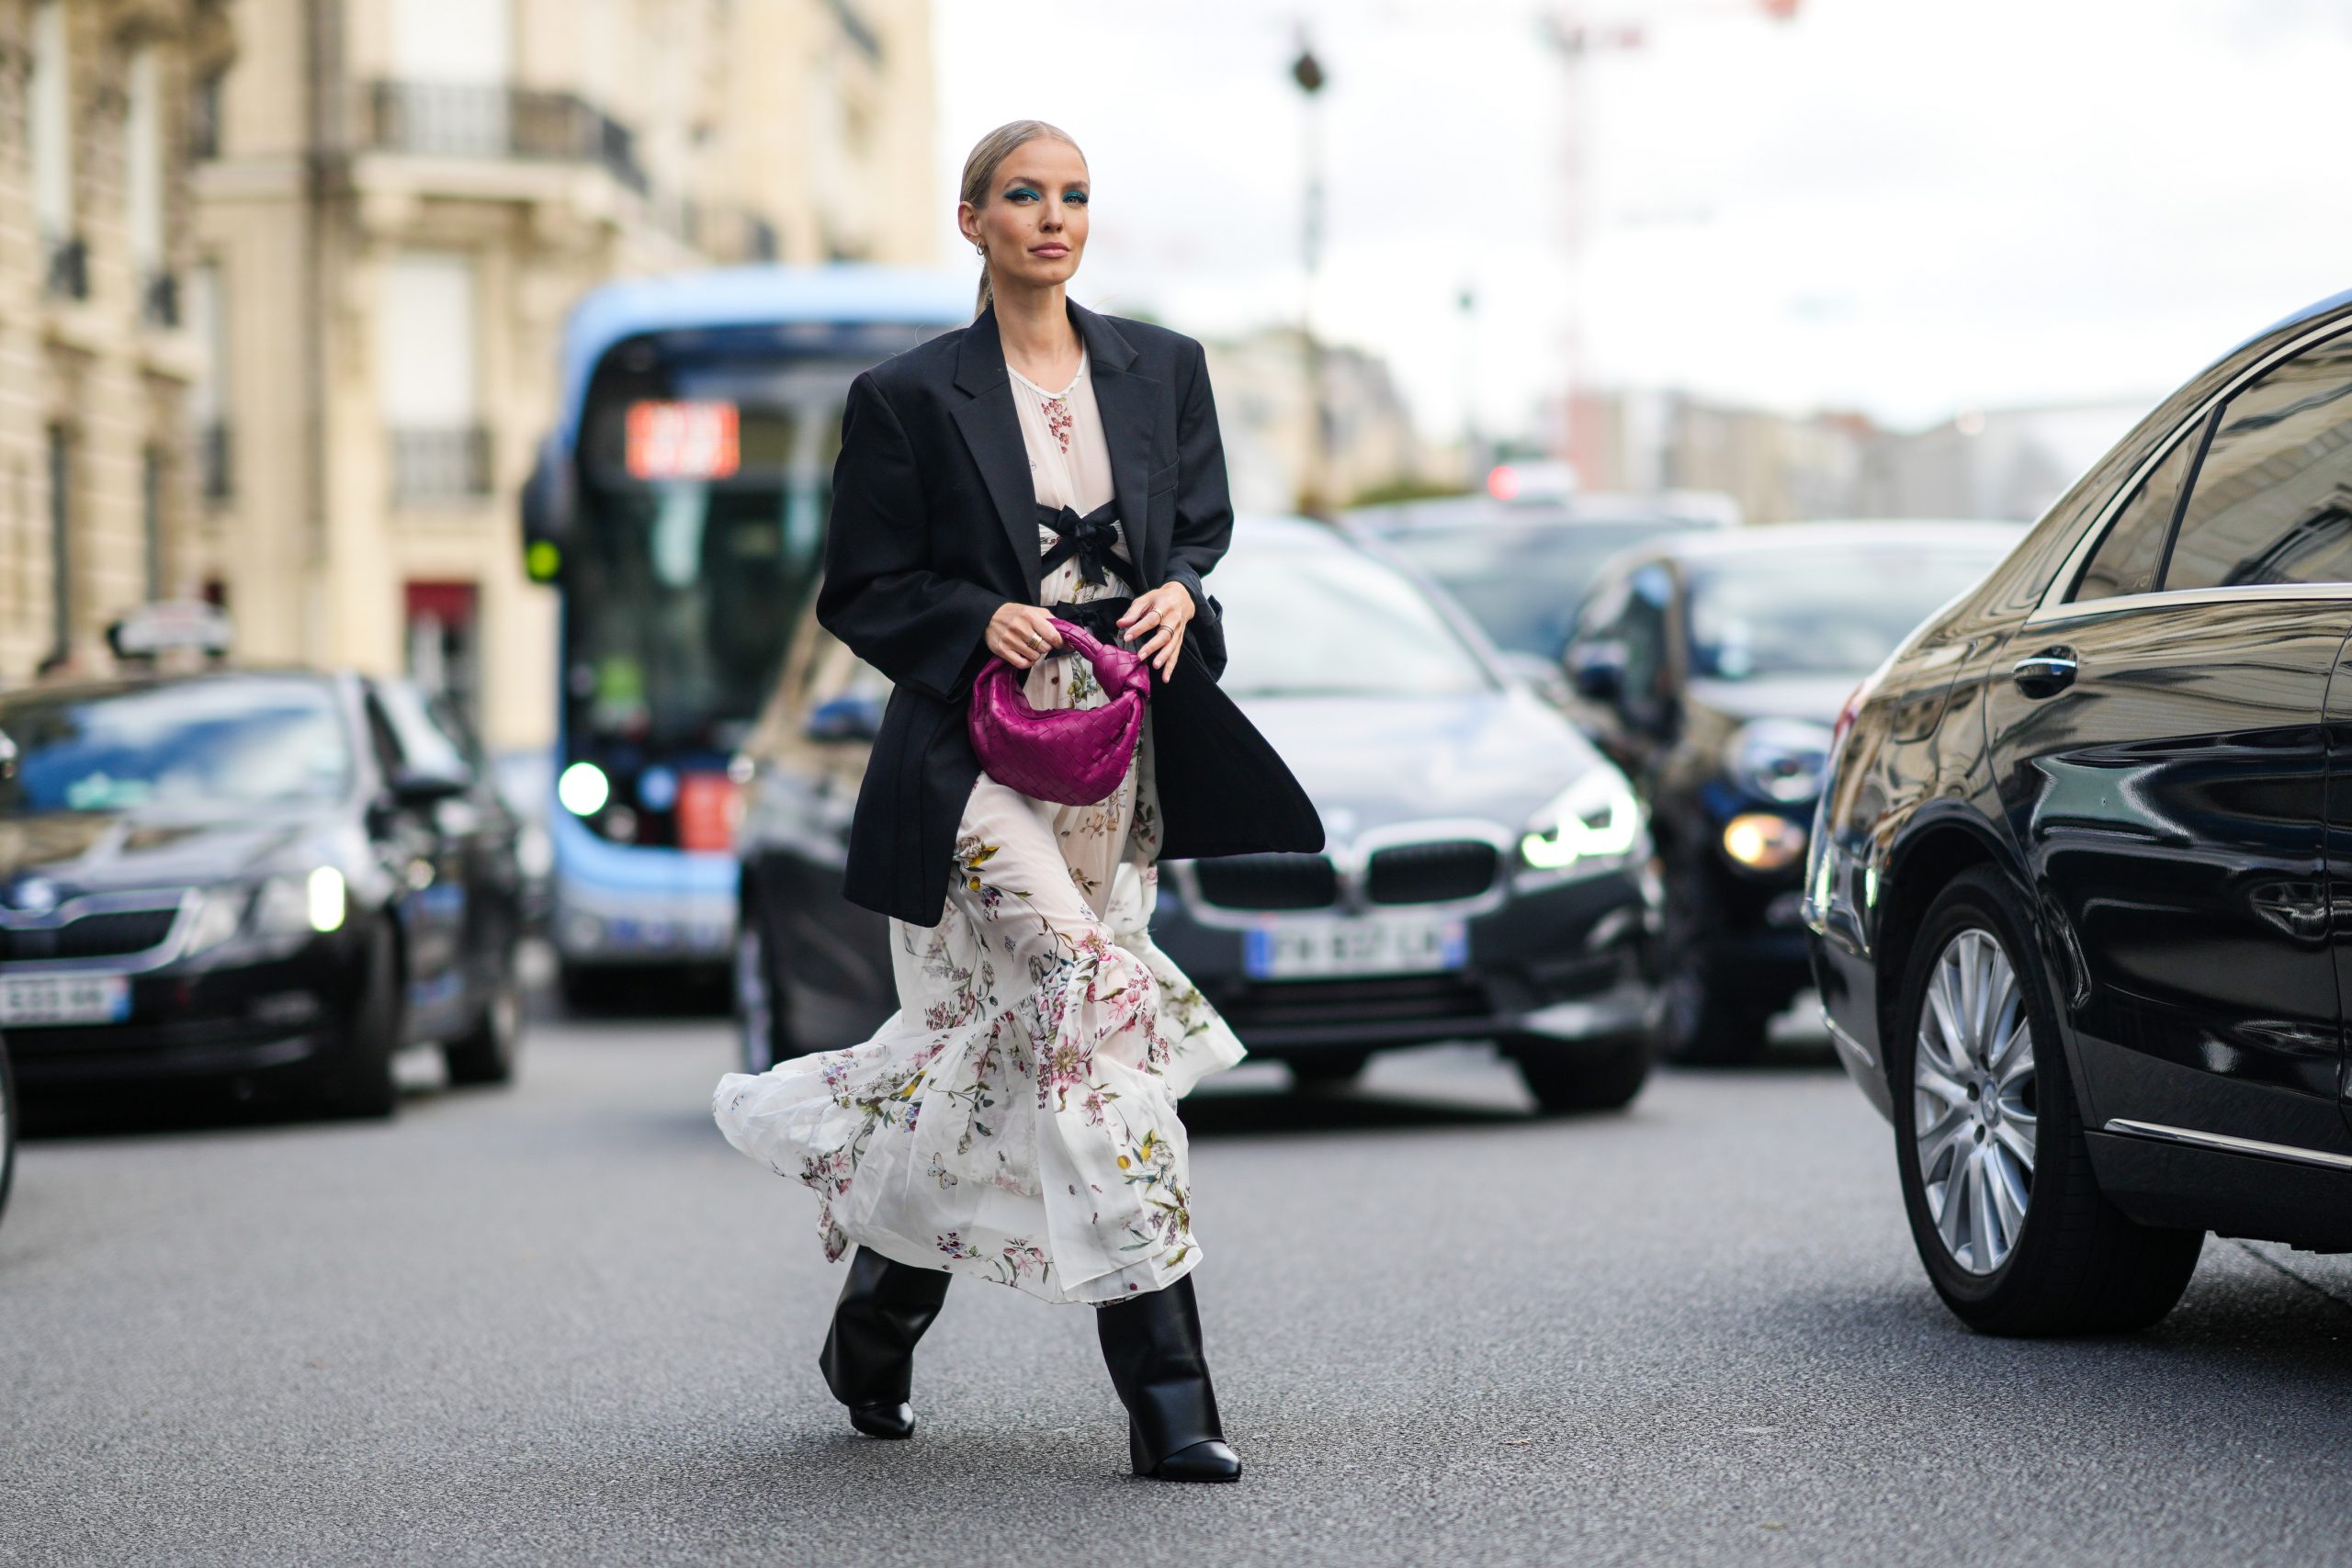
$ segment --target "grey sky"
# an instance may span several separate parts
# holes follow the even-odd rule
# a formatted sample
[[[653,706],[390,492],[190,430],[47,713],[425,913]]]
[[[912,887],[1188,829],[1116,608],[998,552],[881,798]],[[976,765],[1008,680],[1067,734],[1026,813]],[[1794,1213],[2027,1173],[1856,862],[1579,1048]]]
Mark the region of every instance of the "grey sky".
[[[1808,0],[1794,24],[1771,24],[1738,0],[1597,0],[1577,8],[1589,23],[1642,23],[1644,47],[1602,54],[1589,66],[1587,342],[1595,378],[1799,408],[1826,403],[1919,423],[1970,407],[2154,395],[2271,318],[2352,283],[2352,205],[2342,199],[2340,87],[2352,71],[2352,4],[2325,0]],[[1058,0],[937,0],[941,190],[949,201],[963,152],[989,126],[1028,113],[1063,125],[1086,146],[1097,186],[1093,238],[1077,296],[1108,309],[1144,309],[1199,334],[1295,318],[1300,298],[1301,107],[1286,70],[1302,17],[1327,68],[1328,249],[1317,314],[1327,334],[1386,355],[1432,434],[1458,429],[1465,355],[1453,296],[1468,281],[1481,300],[1470,358],[1489,430],[1516,430],[1560,379],[1562,72],[1525,0],[1363,0],[1278,6],[1227,0],[1155,6]],[[943,212],[944,254],[966,258]]]

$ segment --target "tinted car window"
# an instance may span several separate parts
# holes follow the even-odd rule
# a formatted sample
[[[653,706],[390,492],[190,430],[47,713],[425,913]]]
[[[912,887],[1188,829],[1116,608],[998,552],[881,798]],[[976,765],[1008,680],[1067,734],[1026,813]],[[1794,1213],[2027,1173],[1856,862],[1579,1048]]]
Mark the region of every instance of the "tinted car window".
[[[2352,333],[2322,343],[2267,372],[2228,400],[2194,481],[2163,580],[2166,590],[2352,580]]]
[[[1703,558],[1689,565],[1689,632],[1693,675],[1726,680],[1863,671],[1875,667],[1928,615],[1982,579],[2007,553],[2005,542],[1978,546],[1924,542],[1913,547],[1893,542],[1863,546],[1821,545]]]
[[[203,813],[333,801],[349,792],[354,766],[349,736],[331,690],[321,682],[292,678],[251,677],[205,680],[109,692],[24,692],[0,701],[0,727],[20,750],[17,776],[0,784],[0,818],[62,811],[192,810]]]
[[[1624,548],[1679,531],[1679,524],[1645,521],[1595,521],[1544,524],[1486,523],[1411,530],[1390,536],[1390,546],[1447,590],[1499,649],[1555,659],[1564,651],[1576,605],[1600,563]]]
[[[1491,689],[1492,681],[1483,665],[1419,588],[1396,569],[1347,548],[1235,550],[1219,565],[1211,587],[1224,609],[1230,661],[1220,684],[1235,695],[1447,695]]]
[[[2079,602],[2153,591],[2188,472],[2203,443],[2202,424],[2183,436],[2129,499],[2086,563],[2071,597]]]

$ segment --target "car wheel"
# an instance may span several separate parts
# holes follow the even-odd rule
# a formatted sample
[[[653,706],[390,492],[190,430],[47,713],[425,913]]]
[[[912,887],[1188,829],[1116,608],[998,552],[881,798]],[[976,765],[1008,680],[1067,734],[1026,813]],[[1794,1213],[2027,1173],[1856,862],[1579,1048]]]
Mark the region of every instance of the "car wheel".
[[[1709,950],[1717,922],[1713,897],[1702,874],[1687,872],[1670,878],[1660,943],[1663,978],[1657,1055],[1678,1064],[1724,1066],[1753,1064],[1764,1054],[1770,1021],[1780,1007],[1745,989],[1713,960]]]
[[[1339,1089],[1351,1084],[1363,1073],[1370,1059],[1370,1052],[1343,1050],[1313,1053],[1285,1059],[1295,1089]]]
[[[1645,1083],[1653,1060],[1652,1041],[1637,1034],[1619,1042],[1600,1055],[1561,1048],[1558,1043],[1548,1039],[1521,1046],[1505,1045],[1517,1055],[1517,1067],[1527,1089],[1545,1114],[1555,1114],[1618,1110],[1631,1103]]]
[[[755,1076],[800,1054],[790,1042],[763,922],[748,908],[739,920],[733,967],[733,1011],[737,1026],[742,1070]]]
[[[2170,1310],[2188,1284],[2204,1234],[2149,1227],[2130,1221],[2098,1188],[2030,923],[1997,873],[1982,868],[1962,874],[1937,897],[1909,951],[1887,1055],[1903,1197],[1917,1247],[1932,1283],[1949,1308],[1973,1329],[2004,1336],[2116,1332],[2144,1328]]]
[[[442,1050],[449,1079],[456,1084],[503,1084],[512,1080],[519,1053],[523,1021],[523,1001],[514,951],[509,947],[492,993],[473,1028],[458,1039],[445,1043]]]
[[[5,1047],[0,1047],[0,1215],[5,1213],[12,1183],[17,1122],[17,1111],[12,1071]]]
[[[393,1063],[401,1041],[403,1002],[397,952],[390,925],[390,916],[385,915],[369,939],[363,979],[334,1045],[322,1099],[330,1113],[358,1118],[390,1117],[397,1106],[397,1086]]]

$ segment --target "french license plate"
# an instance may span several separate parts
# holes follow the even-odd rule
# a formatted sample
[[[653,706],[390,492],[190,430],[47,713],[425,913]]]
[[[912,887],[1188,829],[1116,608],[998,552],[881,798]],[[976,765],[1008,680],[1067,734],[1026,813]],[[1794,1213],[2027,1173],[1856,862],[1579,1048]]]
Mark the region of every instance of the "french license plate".
[[[81,1024],[116,1022],[130,1017],[130,991],[127,976],[58,974],[0,976],[0,1026]]]
[[[1461,968],[1467,961],[1466,924],[1463,919],[1396,916],[1366,916],[1312,919],[1287,919],[1249,931],[1245,945],[1245,970],[1254,978],[1295,978],[1435,972]]]

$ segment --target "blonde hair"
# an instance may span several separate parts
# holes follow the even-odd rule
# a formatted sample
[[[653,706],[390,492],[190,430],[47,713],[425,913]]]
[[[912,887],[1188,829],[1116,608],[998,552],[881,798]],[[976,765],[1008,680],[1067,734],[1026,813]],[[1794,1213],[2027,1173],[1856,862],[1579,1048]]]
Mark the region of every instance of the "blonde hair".
[[[1005,158],[1030,141],[1048,138],[1065,143],[1084,159],[1083,152],[1068,133],[1052,125],[1037,119],[1018,119],[1001,126],[983,136],[973,147],[964,165],[959,190],[960,199],[977,209],[984,207],[996,172]],[[992,300],[992,291],[984,254],[975,308],[975,318],[988,309]]]

